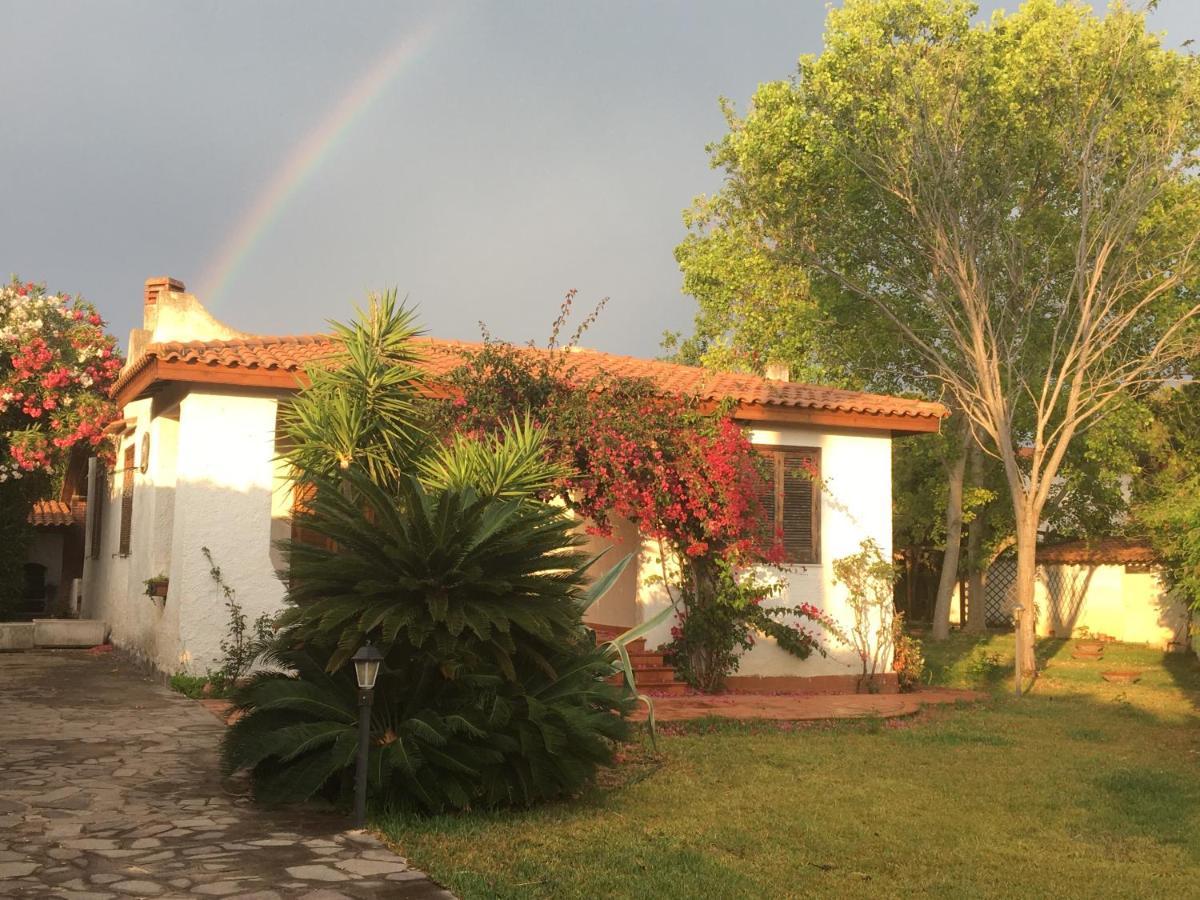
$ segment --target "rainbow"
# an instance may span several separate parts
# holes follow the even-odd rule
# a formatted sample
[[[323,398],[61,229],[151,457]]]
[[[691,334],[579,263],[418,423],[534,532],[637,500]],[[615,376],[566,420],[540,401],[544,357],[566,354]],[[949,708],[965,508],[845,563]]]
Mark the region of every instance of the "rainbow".
[[[201,281],[200,297],[207,304],[216,304],[263,237],[277,220],[290,201],[330,155],[340,141],[367,112],[405,68],[416,60],[446,20],[440,16],[405,32],[351,87],[315,128],[306,135],[247,209],[220,248]]]

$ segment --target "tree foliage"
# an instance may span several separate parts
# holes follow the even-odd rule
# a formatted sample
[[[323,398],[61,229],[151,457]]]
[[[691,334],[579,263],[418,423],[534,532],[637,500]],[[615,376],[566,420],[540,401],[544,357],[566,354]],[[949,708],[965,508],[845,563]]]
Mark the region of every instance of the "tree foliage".
[[[44,285],[14,280],[0,287],[0,611],[22,599],[23,569],[31,532],[26,520],[31,503],[46,492],[61,473],[73,447],[91,448],[102,457],[111,457],[111,450],[103,440],[103,430],[118,414],[106,391],[122,366],[115,340],[104,331],[104,323],[92,305],[78,297],[48,293]]]
[[[104,331],[104,323],[92,305],[78,297],[47,293],[44,285],[14,281],[0,289],[0,482],[36,473],[50,474],[64,463],[67,453],[78,444],[103,451],[103,430],[118,414],[115,406],[106,395],[122,364],[114,338]]]
[[[824,53],[802,59],[797,79],[760,86],[747,117],[730,119],[730,132],[715,150],[714,161],[729,173],[715,224],[753,222],[761,247],[808,275],[811,295],[832,310],[858,309],[872,321],[886,322],[875,340],[900,336],[915,359],[970,422],[980,446],[1000,461],[1013,514],[1018,550],[1018,601],[1031,607],[1037,527],[1073,441],[1124,397],[1173,375],[1194,345],[1200,201],[1195,173],[1200,85],[1195,59],[1166,49],[1145,28],[1144,15],[1117,4],[1102,18],[1080,3],[1030,0],[1015,13],[976,23],[974,6],[962,0],[857,0],[829,13]]]
[[[1146,419],[1147,446],[1145,454],[1145,475],[1134,482],[1136,527],[1148,533],[1163,564],[1167,584],[1195,609],[1200,609],[1200,384],[1190,382],[1163,390],[1148,400],[1149,414]]]

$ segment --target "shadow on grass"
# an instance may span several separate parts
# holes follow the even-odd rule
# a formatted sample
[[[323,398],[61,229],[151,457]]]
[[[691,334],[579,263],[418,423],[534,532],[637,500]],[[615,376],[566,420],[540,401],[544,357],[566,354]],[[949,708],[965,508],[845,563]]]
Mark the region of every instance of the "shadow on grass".
[[[1200,711],[1200,659],[1192,652],[1164,653],[1162,660],[1163,667],[1171,677],[1175,684],[1188,698],[1195,710]]]
[[[1069,643],[1068,639],[1052,637],[1040,637],[1035,642],[1035,658],[1038,671],[1046,669],[1048,663],[1066,649]]]
[[[1164,843],[1186,846],[1193,859],[1199,856],[1194,840],[1194,812],[1200,799],[1194,780],[1188,780],[1173,772],[1140,767],[1116,768],[1097,777],[1092,782],[1098,789],[1097,822],[1113,832],[1123,834],[1142,834]]]
[[[986,649],[1005,631],[993,630],[981,632],[954,631],[946,640],[934,640],[928,630],[914,631],[914,635],[921,640],[926,663],[927,683],[940,686],[966,686],[992,690],[1002,683],[1011,668],[1011,654],[1008,658],[1006,667],[1003,653]]]

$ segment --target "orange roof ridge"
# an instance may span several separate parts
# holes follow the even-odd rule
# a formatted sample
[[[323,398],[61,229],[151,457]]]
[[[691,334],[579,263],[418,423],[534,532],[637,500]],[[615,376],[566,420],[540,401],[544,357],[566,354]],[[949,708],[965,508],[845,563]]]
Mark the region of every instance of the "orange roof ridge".
[[[772,418],[772,411],[800,410],[821,411],[842,415],[856,415],[924,421],[930,424],[917,430],[933,430],[949,412],[939,403],[795,382],[778,381],[751,374],[708,369],[660,360],[650,360],[589,349],[577,349],[571,356],[573,367],[583,375],[606,373],[620,377],[649,378],[665,393],[692,397],[709,402],[731,399],[739,404],[741,416],[752,418]],[[149,380],[188,380],[178,367],[204,367],[206,381],[220,381],[215,370],[250,370],[261,374],[260,380],[279,377],[279,387],[295,388],[295,373],[337,351],[336,339],[330,334],[302,334],[294,335],[263,335],[224,340],[151,343],[124,369],[110,391],[117,398],[152,364],[160,361],[177,367],[172,376],[150,373]],[[419,337],[414,340],[427,355],[421,366],[433,377],[445,376],[460,364],[462,351],[484,347],[481,342]],[[543,348],[515,345],[518,349],[541,354],[552,352]]]

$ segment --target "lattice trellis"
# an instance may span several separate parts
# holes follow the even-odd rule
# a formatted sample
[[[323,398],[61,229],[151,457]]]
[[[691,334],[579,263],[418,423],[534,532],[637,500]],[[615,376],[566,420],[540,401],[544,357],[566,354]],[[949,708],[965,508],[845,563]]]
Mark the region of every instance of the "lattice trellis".
[[[1073,631],[1082,611],[1091,577],[1092,570],[1084,567],[1057,565],[1039,566],[1038,577],[1046,589],[1048,607],[1049,624],[1056,634],[1067,636]]]
[[[1011,627],[1013,623],[1011,611],[1015,603],[1016,587],[1016,559],[1007,555],[996,560],[988,570],[984,586],[985,622],[987,627]]]
[[[1084,605],[1092,571],[1082,567],[1058,565],[1038,565],[1036,578],[1045,588],[1049,626],[1057,633],[1070,634],[1080,616]],[[988,570],[984,592],[986,627],[1011,627],[1013,623],[1011,610],[1016,601],[1016,559],[1011,555],[998,558]]]

